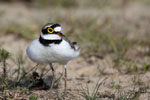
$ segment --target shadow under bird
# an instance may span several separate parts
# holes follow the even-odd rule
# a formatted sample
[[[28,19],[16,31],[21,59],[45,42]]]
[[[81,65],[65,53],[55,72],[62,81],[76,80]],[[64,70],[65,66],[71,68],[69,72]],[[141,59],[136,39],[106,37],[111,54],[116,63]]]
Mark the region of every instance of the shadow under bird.
[[[55,75],[54,73],[54,69],[52,63],[55,62],[60,63],[64,65],[65,77],[65,90],[67,86],[66,78],[67,79],[67,68],[66,64],[71,60],[76,57],[79,56],[80,52],[80,47],[75,43],[77,42],[70,42],[70,40],[65,37],[61,31],[61,26],[59,24],[49,23],[45,25],[44,26],[41,31],[40,36],[39,38],[32,41],[28,46],[26,50],[27,55],[30,59],[38,64],[49,64],[50,67],[52,71],[53,77],[53,79]]]

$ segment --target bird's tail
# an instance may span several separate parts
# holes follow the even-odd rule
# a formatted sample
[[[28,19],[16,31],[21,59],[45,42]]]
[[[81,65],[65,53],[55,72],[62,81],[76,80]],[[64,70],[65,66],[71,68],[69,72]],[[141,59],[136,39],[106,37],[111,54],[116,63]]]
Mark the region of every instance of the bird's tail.
[[[80,48],[77,44],[77,42],[72,42],[72,43],[74,47],[75,51],[80,52]]]

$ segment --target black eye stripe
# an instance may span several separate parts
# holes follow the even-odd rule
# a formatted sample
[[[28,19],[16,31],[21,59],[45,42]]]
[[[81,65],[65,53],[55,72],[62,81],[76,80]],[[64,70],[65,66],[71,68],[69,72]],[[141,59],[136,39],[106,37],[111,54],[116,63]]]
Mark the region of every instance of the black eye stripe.
[[[42,33],[45,34],[49,34],[47,31],[48,28],[53,28],[53,29],[57,27],[62,27],[58,24],[49,23],[45,25],[42,29]],[[45,28],[47,25],[52,25],[52,26]],[[53,34],[54,34],[58,33],[54,31]]]
[[[54,30],[55,29],[50,28],[47,28],[47,31],[51,33],[52,32],[53,34]]]
[[[43,29],[42,32],[44,34],[50,34],[47,32],[47,28],[45,29]],[[53,34],[57,34],[58,33],[54,31]]]
[[[45,34],[47,34],[47,29],[42,29],[42,33]]]
[[[59,26],[60,28],[60,25],[58,24],[54,24],[50,27],[53,28],[54,30],[54,28]]]

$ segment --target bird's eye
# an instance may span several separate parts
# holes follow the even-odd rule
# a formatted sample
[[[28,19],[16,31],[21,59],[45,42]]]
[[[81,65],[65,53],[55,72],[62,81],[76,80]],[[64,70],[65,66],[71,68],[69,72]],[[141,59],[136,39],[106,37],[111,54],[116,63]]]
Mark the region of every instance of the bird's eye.
[[[54,29],[53,28],[48,28],[47,30],[49,34],[50,32],[50,34],[54,32]]]

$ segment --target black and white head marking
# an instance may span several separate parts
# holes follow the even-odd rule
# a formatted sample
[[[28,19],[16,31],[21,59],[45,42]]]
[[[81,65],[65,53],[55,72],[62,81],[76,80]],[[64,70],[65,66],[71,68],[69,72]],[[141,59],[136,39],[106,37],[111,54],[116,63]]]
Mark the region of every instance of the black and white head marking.
[[[45,46],[49,46],[49,44],[53,44],[51,43],[57,44],[61,43],[62,39],[61,36],[57,35],[59,34],[57,33],[62,34],[61,31],[61,26],[59,24],[49,23],[45,25],[42,29],[39,40],[41,44],[43,44]]]
[[[50,24],[46,24],[42,29],[42,33],[45,34],[49,34],[47,30],[49,29],[47,28],[52,28],[54,30],[53,34],[57,34],[57,32],[61,32],[61,26],[58,24],[48,23]]]

